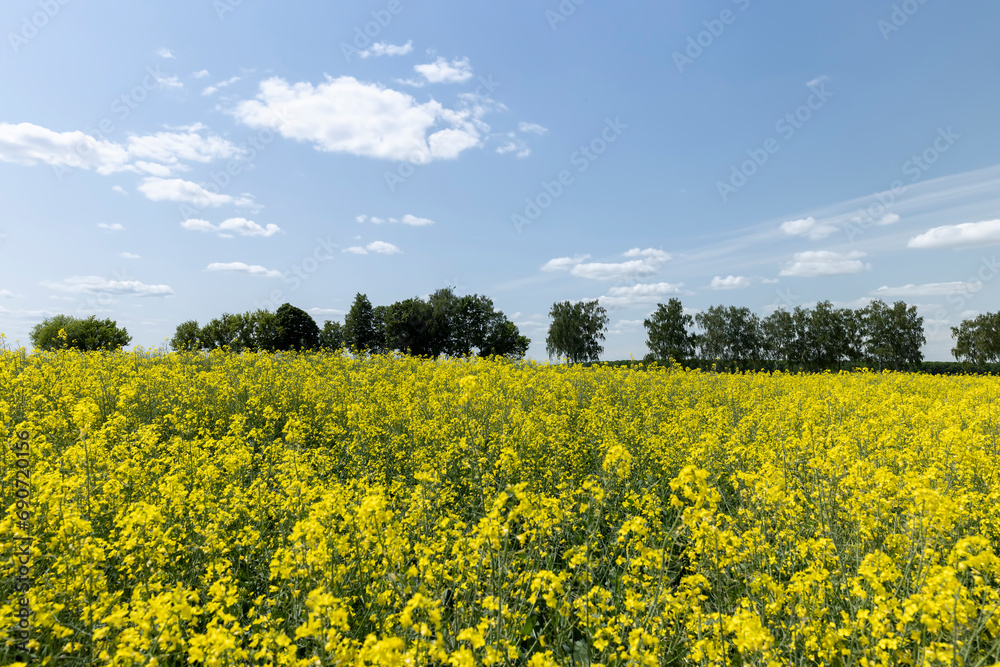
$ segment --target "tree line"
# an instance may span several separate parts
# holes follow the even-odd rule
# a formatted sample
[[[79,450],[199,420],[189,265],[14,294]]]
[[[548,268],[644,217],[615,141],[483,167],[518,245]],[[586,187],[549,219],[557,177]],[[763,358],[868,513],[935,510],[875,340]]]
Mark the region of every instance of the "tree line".
[[[779,309],[762,318],[745,307],[719,305],[694,315],[685,313],[680,299],[672,298],[644,320],[649,353],[644,360],[742,369],[783,368],[791,370],[817,371],[866,366],[876,370],[918,370],[923,362],[924,324],[915,307],[901,301],[889,305],[878,299],[861,309],[837,308],[827,300],[811,308]],[[326,320],[321,328],[307,312],[286,303],[273,312],[260,310],[238,314],[225,313],[201,326],[194,319],[178,325],[170,344],[175,351],[226,349],[234,351],[347,350],[377,354],[392,351],[429,357],[479,355],[523,359],[531,342],[485,295],[457,296],[449,287],[435,292],[426,299],[411,298],[385,306],[373,306],[365,294],[358,293],[343,323]],[[546,352],[575,364],[599,361],[609,320],[606,310],[597,301],[555,302],[549,313],[551,322],[546,340]],[[113,320],[56,315],[37,324],[29,334],[36,349],[116,350],[130,343],[131,336]],[[951,331],[956,344],[951,353],[964,367],[982,371],[1000,363],[1000,313],[989,313],[965,320]]]
[[[836,308],[828,301],[820,302],[813,308],[778,309],[763,319],[745,307],[715,306],[694,316],[684,313],[680,299],[673,298],[666,304],[659,304],[650,318],[644,320],[651,359],[662,361],[672,359],[681,363],[695,359],[720,362],[724,367],[756,368],[781,366],[809,371],[835,370],[850,366],[864,365],[876,370],[917,370],[924,359],[921,348],[926,341],[923,329],[923,318],[917,314],[916,307],[897,302],[891,306],[878,299],[862,309]]]
[[[385,306],[373,306],[365,294],[358,293],[343,323],[326,320],[321,329],[308,313],[286,303],[274,313],[264,310],[239,314],[224,314],[202,326],[192,319],[179,325],[171,342],[173,350],[208,350],[226,347],[233,351],[339,350],[343,346],[353,351],[377,354],[393,351],[427,357],[478,355],[523,358],[531,343],[501,311],[496,310],[491,299],[478,295],[457,296],[449,287],[433,292],[427,299],[411,298]]]

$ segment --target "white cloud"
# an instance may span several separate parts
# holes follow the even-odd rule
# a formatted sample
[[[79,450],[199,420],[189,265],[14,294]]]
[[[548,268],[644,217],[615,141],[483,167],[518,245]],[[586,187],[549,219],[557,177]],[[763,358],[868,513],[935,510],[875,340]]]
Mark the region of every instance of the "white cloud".
[[[277,225],[270,223],[263,227],[257,223],[243,218],[238,217],[225,220],[219,225],[219,230],[225,232],[232,232],[242,236],[256,236],[269,237],[278,233],[280,229]]]
[[[780,229],[788,235],[797,236],[805,236],[812,240],[820,240],[836,232],[837,228],[831,225],[819,223],[812,217],[804,219],[788,221],[781,224]]]
[[[400,254],[402,251],[392,244],[380,241],[376,241],[367,245],[366,249],[371,252],[390,255],[395,254]]]
[[[140,255],[131,253],[129,252],[123,252],[119,254],[121,255],[120,256],[126,259],[140,259],[141,257]]]
[[[146,177],[138,188],[147,198],[153,201],[169,201],[183,203],[188,203],[201,207],[211,206],[215,207],[233,202],[233,196],[212,193],[195,183],[179,179],[165,179],[157,177]]]
[[[983,288],[983,284],[978,282],[950,282],[946,283],[910,284],[899,287],[893,287],[883,286],[873,291],[873,295],[890,297],[903,296],[944,296],[956,294],[967,294],[977,292]]]
[[[541,271],[557,271],[568,270],[590,258],[589,254],[584,255],[579,255],[572,257],[565,257],[553,259],[549,261],[541,267]]]
[[[206,232],[214,232],[225,238],[231,238],[234,234],[239,236],[250,237],[256,236],[269,237],[280,232],[281,228],[272,223],[263,228],[260,224],[240,217],[225,220],[217,226],[208,221],[200,219],[191,219],[181,222],[182,228],[193,231]]]
[[[192,73],[192,78],[199,79],[204,78],[210,76],[210,72],[204,69],[199,71]]]
[[[362,255],[366,255],[370,252],[389,255],[398,254],[403,253],[399,248],[392,244],[380,241],[370,243],[365,247],[356,246],[345,248],[342,252]]]
[[[392,57],[397,56],[407,55],[412,52],[412,40],[403,45],[394,45],[383,42],[378,42],[374,44],[369,48],[359,52],[358,55],[362,58],[386,56]]]
[[[111,232],[124,231],[124,226],[119,223],[98,223],[97,227]]]
[[[514,132],[510,132],[506,136],[502,143],[496,150],[497,153],[502,155],[510,153],[515,153],[517,157],[522,159],[531,155],[531,149],[524,140],[517,136]]]
[[[724,278],[720,276],[716,276],[711,280],[710,289],[717,290],[721,290],[742,289],[747,288],[751,285],[751,281],[748,277],[730,275]]]
[[[897,214],[893,213],[888,213],[875,223],[882,226],[894,224],[900,221],[902,217]]]
[[[158,85],[162,88],[183,88],[184,84],[180,80],[177,75],[161,76],[156,74],[155,78]]]
[[[157,55],[163,58],[168,59],[174,59],[175,57],[170,50],[164,47],[165,48],[161,48],[157,51]]]
[[[449,63],[444,57],[438,57],[434,63],[416,65],[413,69],[430,83],[462,83],[472,78],[473,74],[468,58],[456,59]]]
[[[0,123],[0,160],[27,166],[44,164],[59,168],[80,168],[106,175],[121,172],[143,173],[164,177],[176,170],[188,169],[181,161],[206,163],[219,159],[238,157],[241,150],[221,137],[200,135],[205,126],[195,125],[182,132],[162,132],[152,135],[130,136],[126,145],[95,138],[80,131],[57,132],[29,123],[14,125]]]
[[[152,135],[133,136],[128,139],[128,153],[131,159],[152,161],[175,169],[181,160],[203,163],[208,163],[214,160],[238,157],[241,153],[240,149],[228,141],[216,136],[203,136],[196,131],[183,132],[163,132]]]
[[[421,105],[410,95],[375,84],[366,84],[346,75],[315,86],[307,82],[291,84],[277,77],[263,81],[256,99],[241,102],[233,112],[236,118],[250,127],[274,129],[286,138],[312,142],[318,150],[396,161],[408,160],[416,165],[439,159],[455,159],[462,151],[481,145],[481,137],[490,127],[479,119],[489,108],[465,102],[465,107],[453,111],[432,100]]]
[[[104,294],[131,295],[143,297],[168,296],[174,293],[168,285],[147,285],[138,281],[126,280],[110,280],[96,276],[73,276],[61,281],[53,283],[44,281],[42,285],[51,289],[77,294]]]
[[[434,224],[434,221],[430,219],[418,217],[407,213],[400,221],[403,224],[411,226],[426,226]]]
[[[925,249],[930,248],[959,247],[981,245],[990,245],[1000,243],[1000,219],[973,223],[966,223],[955,225],[950,225],[933,228],[924,233],[913,238],[908,242],[908,247]]]
[[[384,219],[379,217],[363,215],[357,216],[356,220],[360,223],[369,222],[373,224],[393,223],[398,224],[402,224],[410,226],[427,226],[435,224],[434,221],[428,218],[423,218],[410,214],[406,214],[401,219],[393,218]]]
[[[116,185],[112,187],[112,190],[119,193],[127,196],[128,194],[125,189],[120,186]]]
[[[270,278],[278,278],[283,276],[280,271],[268,269],[259,265],[251,265],[241,262],[237,262],[221,263],[218,262],[209,264],[206,268],[210,271],[231,272],[247,273],[253,275],[260,275]]]
[[[342,315],[346,314],[346,311],[336,309],[322,308],[315,307],[309,309],[309,312],[316,315]]]
[[[781,276],[811,277],[859,273],[868,268],[860,259],[866,256],[864,252],[854,251],[844,254],[828,251],[808,251],[794,254],[794,262],[780,272]]]
[[[15,298],[15,294],[9,290],[5,289],[0,289],[0,298]]]
[[[662,282],[653,284],[639,284],[631,286],[625,286],[613,287],[609,290],[609,294],[599,297],[601,304],[607,307],[628,307],[636,305],[659,303],[664,297],[680,294],[683,283],[674,284]]]
[[[541,135],[548,133],[548,129],[538,124],[525,122],[519,122],[519,129],[521,133],[531,133]]]
[[[572,276],[598,280],[608,280],[644,277],[656,274],[661,264],[670,259],[670,255],[662,250],[633,248],[622,255],[627,258],[636,257],[642,258],[618,263],[583,263],[583,259],[590,256],[569,258],[565,257],[551,260],[541,268],[545,271],[568,270]]]
[[[213,85],[207,86],[202,92],[202,96],[209,96],[221,89],[229,86],[241,80],[241,76],[235,76],[225,81],[219,82]]]
[[[44,164],[59,167],[93,169],[102,175],[135,170],[129,163],[130,158],[126,149],[118,144],[101,139],[96,139],[80,131],[57,132],[29,123],[12,124],[0,123],[0,160],[26,166]]]

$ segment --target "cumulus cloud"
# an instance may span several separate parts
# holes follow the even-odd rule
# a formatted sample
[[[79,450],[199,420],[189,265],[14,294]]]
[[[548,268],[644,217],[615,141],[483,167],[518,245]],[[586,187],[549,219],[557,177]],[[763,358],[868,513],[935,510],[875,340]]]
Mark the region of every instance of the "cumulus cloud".
[[[213,232],[224,238],[230,238],[234,235],[245,236],[254,236],[269,237],[281,231],[276,224],[268,224],[264,227],[253,221],[238,217],[225,220],[217,226],[208,221],[200,219],[191,219],[181,222],[181,226],[185,229],[202,232]]]
[[[720,276],[715,276],[710,283],[710,289],[717,290],[727,290],[748,288],[751,284],[751,279],[743,276],[736,276],[730,275],[724,278]]]
[[[449,109],[432,100],[421,104],[408,94],[343,76],[315,86],[307,82],[291,84],[275,76],[262,82],[256,99],[241,102],[233,112],[237,119],[250,127],[273,129],[286,138],[313,143],[317,150],[381,159],[421,164],[437,160],[455,159],[464,151],[481,145],[483,136],[490,128],[479,119],[492,107],[467,99],[459,109]]]
[[[637,305],[652,304],[658,303],[666,297],[680,294],[684,283],[675,284],[662,282],[651,284],[638,284],[630,286],[621,286],[609,288],[607,295],[599,297],[600,303],[606,307],[628,307]]]
[[[946,296],[956,294],[967,294],[977,292],[983,288],[983,284],[979,282],[959,282],[916,284],[909,284],[898,287],[883,286],[872,292],[875,296],[896,297],[933,296]]]
[[[210,75],[210,71],[204,69],[199,71],[192,73],[192,78],[199,79],[207,77]]]
[[[107,231],[112,232],[124,231],[125,228],[119,223],[98,223],[96,227],[103,229]]]
[[[413,51],[412,43],[412,39],[404,45],[394,45],[384,42],[379,42],[375,43],[369,48],[359,52],[358,55],[363,58],[387,56],[390,57],[407,55]]]
[[[0,298],[15,298],[15,294],[9,290],[5,289],[0,289]]]
[[[811,277],[859,273],[868,268],[861,260],[866,254],[858,251],[854,251],[844,254],[831,251],[808,251],[794,254],[794,262],[780,272],[781,276]]]
[[[473,74],[468,58],[456,59],[449,62],[443,57],[438,57],[434,63],[415,65],[414,70],[423,77],[429,83],[462,83],[472,78]]]
[[[661,264],[670,259],[670,255],[662,250],[633,248],[622,255],[627,258],[639,258],[624,262],[610,263],[588,263],[584,261],[590,255],[558,258],[549,261],[541,268],[545,271],[568,271],[572,276],[598,280],[611,280],[644,277],[656,274]]]
[[[163,47],[163,48],[158,49],[157,54],[159,57],[167,59],[172,59],[176,58],[168,48]]]
[[[973,223],[966,223],[955,225],[949,225],[933,228],[924,233],[913,238],[908,242],[908,247],[920,249],[988,245],[1000,243],[1000,219]]]
[[[61,281],[41,283],[44,287],[74,294],[101,294],[130,295],[144,297],[160,297],[174,294],[173,290],[167,285],[149,285],[133,280],[111,280],[95,276],[72,276]]]
[[[259,265],[251,265],[241,262],[236,262],[222,263],[216,262],[208,265],[206,269],[210,271],[244,273],[252,275],[261,275],[268,278],[279,278],[283,276],[280,271],[268,269]]]
[[[217,159],[231,158],[240,155],[240,149],[220,137],[201,134],[205,126],[197,125],[180,132],[162,132],[150,135],[130,136],[125,145],[92,137],[80,131],[57,132],[29,123],[15,125],[0,123],[0,160],[26,166],[47,165],[59,168],[79,168],[107,175],[122,172],[144,173],[164,177],[178,170],[186,170],[185,161],[207,163]]]
[[[809,218],[783,222],[779,228],[785,233],[792,236],[803,236],[813,240],[820,240],[836,232],[837,228],[831,225],[817,222],[813,217],[807,217]]]
[[[157,177],[146,177],[138,188],[147,198],[153,201],[167,201],[192,204],[199,207],[214,207],[235,202],[233,197],[228,195],[212,193],[195,183],[179,179],[165,179]]]
[[[346,248],[341,252],[363,255],[371,253],[386,254],[386,255],[401,254],[402,252],[399,248],[392,244],[380,241],[375,241],[363,247],[357,246]]]

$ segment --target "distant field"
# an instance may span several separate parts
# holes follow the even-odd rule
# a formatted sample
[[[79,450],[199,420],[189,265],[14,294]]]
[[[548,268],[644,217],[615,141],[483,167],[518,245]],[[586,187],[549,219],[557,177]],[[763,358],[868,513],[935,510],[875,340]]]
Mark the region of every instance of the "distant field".
[[[52,353],[29,356],[0,352],[0,419],[3,423],[0,612],[0,664],[15,664],[24,654],[16,643],[28,635],[31,664],[66,665],[965,665],[1000,665],[1000,383],[992,377],[895,374],[733,375],[649,368],[558,366],[478,360],[441,362],[381,356],[362,361],[330,354],[178,355]],[[30,614],[27,635],[18,635],[18,614]]]

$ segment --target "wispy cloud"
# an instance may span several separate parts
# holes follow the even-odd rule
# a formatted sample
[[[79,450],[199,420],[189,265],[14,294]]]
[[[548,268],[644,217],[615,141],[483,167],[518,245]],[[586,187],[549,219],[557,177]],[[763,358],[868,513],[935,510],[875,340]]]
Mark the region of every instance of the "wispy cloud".
[[[388,255],[401,254],[402,252],[399,248],[392,244],[380,241],[376,241],[364,246],[353,246],[345,249],[341,252],[362,255],[366,255],[370,253],[384,254]]]
[[[238,217],[228,219],[217,225],[202,219],[192,219],[186,220],[181,223],[182,228],[192,231],[217,233],[221,238],[230,238],[235,235],[251,237],[257,236],[264,237],[269,237],[281,232],[280,227],[272,223],[262,226],[253,221]]]
[[[43,287],[74,294],[98,294],[131,295],[145,297],[162,297],[174,294],[173,290],[167,285],[148,285],[138,281],[130,280],[111,280],[97,276],[72,276],[61,281],[55,282],[42,282]]]
[[[258,275],[269,278],[279,278],[283,275],[280,271],[268,269],[259,265],[251,265],[241,262],[234,262],[224,263],[216,262],[208,265],[205,270],[219,272],[244,273],[252,275]]]
[[[868,268],[861,258],[865,257],[866,253],[855,251],[847,253],[839,253],[831,251],[808,251],[795,254],[793,262],[779,273],[783,276],[812,277],[860,273]]]

